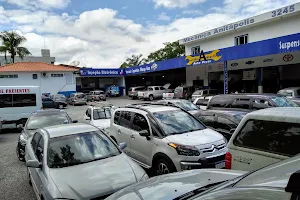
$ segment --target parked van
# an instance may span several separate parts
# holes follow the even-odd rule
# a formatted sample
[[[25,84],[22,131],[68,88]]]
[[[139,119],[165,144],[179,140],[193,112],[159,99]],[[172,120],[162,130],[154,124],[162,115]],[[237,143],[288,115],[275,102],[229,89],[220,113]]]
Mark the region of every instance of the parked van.
[[[228,169],[251,171],[294,156],[300,152],[299,146],[300,142],[300,107],[277,107],[273,108],[269,108],[248,113],[242,120],[233,134],[227,146],[229,151],[226,153],[225,166]]]
[[[34,112],[42,108],[42,102],[40,88],[37,86],[0,86],[0,116],[3,128],[15,128],[15,125],[25,124],[29,116]]]

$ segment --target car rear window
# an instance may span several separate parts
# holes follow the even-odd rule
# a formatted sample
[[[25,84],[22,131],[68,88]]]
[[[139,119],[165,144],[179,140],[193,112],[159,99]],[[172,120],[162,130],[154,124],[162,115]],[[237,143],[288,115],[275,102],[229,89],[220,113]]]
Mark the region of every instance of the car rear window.
[[[296,123],[267,121],[263,120],[248,120],[240,131],[235,138],[233,142],[234,145],[247,148],[268,152],[288,156],[293,156],[300,153],[299,147],[300,141],[300,124]]]
[[[209,107],[226,107],[232,100],[232,98],[230,97],[222,96],[218,96],[213,98],[209,101]]]
[[[85,94],[76,94],[76,97],[80,98],[84,98],[85,96]]]

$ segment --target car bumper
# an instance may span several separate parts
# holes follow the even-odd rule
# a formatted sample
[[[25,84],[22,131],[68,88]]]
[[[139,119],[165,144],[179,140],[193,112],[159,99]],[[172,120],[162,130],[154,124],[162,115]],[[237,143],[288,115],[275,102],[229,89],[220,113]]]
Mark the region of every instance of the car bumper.
[[[86,104],[88,102],[86,101],[74,101],[74,104]]]

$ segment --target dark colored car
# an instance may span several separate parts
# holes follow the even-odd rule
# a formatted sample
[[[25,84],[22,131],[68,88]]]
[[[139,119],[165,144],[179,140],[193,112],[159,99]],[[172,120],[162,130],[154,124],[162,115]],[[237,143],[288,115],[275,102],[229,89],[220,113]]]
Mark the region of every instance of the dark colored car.
[[[62,110],[51,109],[47,110],[41,110],[34,113],[29,117],[25,125],[26,126],[20,125],[19,124],[17,128],[22,129],[21,135],[19,137],[17,146],[16,150],[19,160],[24,161],[25,152],[25,148],[27,140],[35,133],[37,129],[50,126],[62,124],[77,123],[78,121],[76,120],[72,121],[72,120],[66,112]]]
[[[252,111],[260,109],[268,108],[273,107],[297,107],[299,106],[290,100],[280,95],[274,94],[256,94],[252,93],[254,94],[232,94],[218,95],[211,98],[208,103],[207,109],[233,110],[246,111]]]
[[[195,89],[193,86],[179,86],[175,88],[174,91],[174,98],[189,99],[191,99],[192,94],[194,93]]]
[[[204,111],[202,110],[197,111],[199,112],[193,113],[193,115],[206,125],[208,127],[220,133],[229,141],[231,136],[238,125],[243,118],[248,112],[236,111],[215,110],[208,110]]]
[[[55,99],[56,100],[49,98],[51,97],[42,96],[42,104],[43,108],[54,108],[61,109],[67,106],[67,102],[63,100]]]
[[[61,109],[67,106],[68,105],[67,101],[67,97],[65,95],[61,94],[54,94],[56,95],[51,95],[50,98],[55,102],[57,106],[55,107]]]

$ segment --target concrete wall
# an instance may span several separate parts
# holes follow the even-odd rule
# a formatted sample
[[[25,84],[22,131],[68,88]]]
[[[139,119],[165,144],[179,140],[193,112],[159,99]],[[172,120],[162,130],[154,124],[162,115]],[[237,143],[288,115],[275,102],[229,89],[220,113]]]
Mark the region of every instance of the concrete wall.
[[[256,26],[251,27],[240,30],[234,31],[236,32],[231,32],[225,35],[221,35],[217,37],[209,38],[205,40],[200,41],[196,41],[192,43],[186,44],[185,48],[186,52],[186,55],[191,55],[191,48],[195,46],[199,46],[200,44],[200,49],[204,51],[204,52],[222,48],[231,47],[235,45],[235,41],[234,38],[241,35],[248,34],[248,43],[256,42],[259,41],[278,37],[293,34],[300,32],[300,24],[299,15],[289,17],[285,18],[275,21]]]
[[[42,77],[41,73],[39,72],[32,72],[28,73],[20,72],[11,72],[9,73],[0,73],[0,75],[14,74],[18,74],[18,78],[0,78],[0,85],[3,86],[22,86],[26,85],[31,86],[40,86],[41,90],[41,93],[46,93],[55,94],[59,92],[72,92],[76,91],[76,85],[75,78],[73,72],[48,72],[46,77]],[[64,74],[64,76],[62,77],[51,77],[51,74]],[[33,74],[37,74],[38,78],[37,79],[33,79]]]

